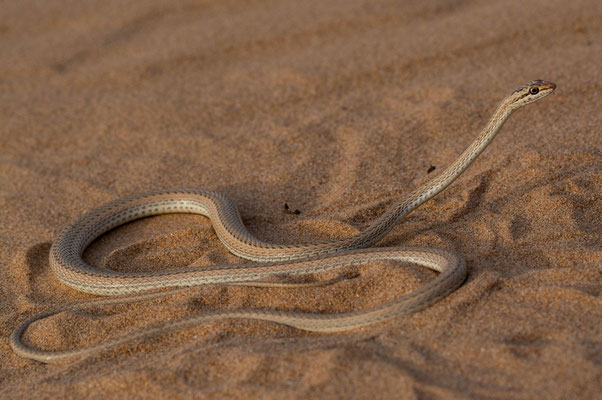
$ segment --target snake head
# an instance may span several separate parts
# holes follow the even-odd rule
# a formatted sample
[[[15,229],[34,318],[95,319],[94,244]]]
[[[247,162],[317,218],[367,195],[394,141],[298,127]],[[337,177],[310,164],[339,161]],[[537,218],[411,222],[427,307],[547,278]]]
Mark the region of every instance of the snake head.
[[[556,84],[551,82],[540,80],[536,80],[522,85],[515,90],[509,98],[512,109],[516,109],[525,105],[532,103],[545,97],[552,93],[556,89]]]

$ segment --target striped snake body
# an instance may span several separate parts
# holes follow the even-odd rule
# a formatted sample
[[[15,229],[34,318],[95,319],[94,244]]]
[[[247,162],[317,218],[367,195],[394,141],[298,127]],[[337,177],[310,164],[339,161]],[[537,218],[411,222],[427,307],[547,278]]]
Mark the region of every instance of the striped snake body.
[[[513,111],[553,93],[556,85],[550,82],[538,80],[519,87],[501,103],[480,135],[452,164],[433,180],[421,186],[394,204],[365,230],[351,237],[324,243],[301,245],[275,245],[257,239],[246,229],[233,202],[224,195],[213,191],[194,189],[159,190],[128,196],[106,204],[87,213],[64,231],[54,243],[50,252],[50,265],[54,274],[67,285],[80,291],[108,296],[115,296],[69,305],[35,315],[19,325],[12,334],[10,341],[11,347],[20,356],[44,362],[55,362],[86,355],[135,340],[192,326],[204,321],[222,318],[250,318],[280,323],[308,331],[325,332],[342,331],[368,325],[422,309],[446,296],[462,284],[467,274],[463,259],[448,251],[429,248],[379,248],[365,249],[386,235],[399,220],[441,191],[455,180],[487,146]],[[304,284],[283,284],[264,282],[269,278],[322,272],[378,260],[395,260],[418,264],[439,272],[436,278],[414,292],[378,306],[364,310],[337,314],[322,314],[245,309],[241,310],[223,310],[171,321],[90,346],[72,350],[58,351],[36,349],[23,342],[22,335],[31,323],[57,313],[94,305],[136,302],[165,296],[183,287],[211,284],[228,284],[258,286],[303,286]],[[192,213],[204,215],[210,219],[219,238],[232,254],[258,262],[250,264],[220,265],[201,268],[190,266],[184,270],[131,273],[99,269],[85,262],[82,257],[87,246],[104,233],[125,223],[145,217],[168,213]]]

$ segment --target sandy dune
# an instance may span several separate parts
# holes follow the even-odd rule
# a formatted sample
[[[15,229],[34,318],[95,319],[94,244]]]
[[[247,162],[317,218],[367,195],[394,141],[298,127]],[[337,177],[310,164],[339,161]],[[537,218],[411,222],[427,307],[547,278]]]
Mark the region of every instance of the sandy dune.
[[[67,0],[51,2],[0,2],[0,398],[188,398],[594,399],[602,390],[601,134],[602,8],[600,1],[474,1],[450,0],[393,2],[329,1],[188,1],[100,2]],[[334,335],[314,334],[260,321],[226,320],[135,343],[72,362],[48,365],[16,357],[7,339],[20,321],[51,306],[92,298],[62,285],[49,270],[48,249],[62,229],[88,210],[123,195],[163,187],[203,187],[224,192],[236,202],[249,229],[264,240],[279,243],[301,243],[348,236],[364,228],[395,199],[436,175],[474,139],[500,100],[520,84],[538,78],[557,82],[555,94],[514,114],[488,149],[452,186],[406,218],[378,246],[431,246],[454,250],[465,257],[470,275],[462,288],[427,310],[382,324]],[[325,287],[299,289],[224,287],[201,287],[161,301],[57,315],[32,325],[25,340],[46,349],[72,349],[162,321],[215,309],[249,307],[329,312],[366,308],[418,288],[436,275],[418,267],[376,263],[361,268],[361,277]],[[85,256],[90,263],[120,270],[156,270],[181,267],[199,258],[207,264],[239,261],[220,244],[207,220],[201,216],[169,215],[141,220],[116,229],[92,244]]]

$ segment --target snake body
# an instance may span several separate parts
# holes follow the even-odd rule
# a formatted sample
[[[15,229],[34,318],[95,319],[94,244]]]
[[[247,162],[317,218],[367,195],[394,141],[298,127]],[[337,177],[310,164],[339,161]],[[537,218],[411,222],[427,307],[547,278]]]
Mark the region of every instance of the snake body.
[[[245,227],[234,203],[222,193],[199,189],[156,190],[115,200],[87,213],[64,231],[50,249],[50,268],[60,281],[80,291],[107,296],[114,296],[66,306],[38,314],[21,323],[12,334],[10,342],[12,348],[20,356],[44,362],[54,362],[83,356],[138,339],[195,325],[204,321],[222,318],[249,318],[275,322],[309,331],[324,332],[342,331],[372,324],[425,308],[446,296],[460,286],[466,278],[467,270],[462,258],[448,251],[429,248],[382,248],[362,249],[373,244],[387,234],[398,221],[449,185],[469,166],[491,141],[514,110],[547,96],[556,88],[554,83],[537,80],[519,87],[499,105],[486,127],[471,145],[447,168],[438,176],[391,205],[386,212],[363,231],[354,236],[329,242],[303,245],[280,245],[264,242],[252,235]],[[86,347],[64,351],[43,350],[31,347],[23,342],[22,335],[31,323],[55,314],[93,305],[124,303],[146,300],[168,295],[179,288],[209,284],[229,284],[259,286],[279,286],[264,281],[272,277],[300,275],[332,270],[378,260],[394,260],[418,264],[439,272],[436,278],[414,292],[378,306],[364,310],[337,314],[322,314],[245,309],[241,310],[223,310],[172,321]],[[140,218],[168,213],[192,213],[204,215],[210,219],[219,238],[232,254],[257,262],[249,264],[219,265],[201,268],[190,266],[183,270],[130,273],[99,269],[85,262],[82,257],[84,250],[97,238],[111,229]],[[176,288],[169,291],[156,291],[164,288]]]

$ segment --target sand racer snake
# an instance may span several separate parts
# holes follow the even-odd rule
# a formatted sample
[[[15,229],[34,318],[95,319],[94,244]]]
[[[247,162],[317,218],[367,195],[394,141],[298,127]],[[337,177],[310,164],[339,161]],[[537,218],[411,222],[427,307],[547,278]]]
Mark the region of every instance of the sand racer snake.
[[[129,196],[108,203],[87,213],[61,233],[50,250],[50,267],[54,274],[67,285],[80,291],[108,296],[115,296],[69,305],[38,314],[21,323],[12,334],[10,341],[11,347],[20,356],[44,362],[54,362],[79,357],[135,340],[192,326],[204,321],[221,318],[249,318],[275,322],[309,331],[324,332],[342,331],[372,324],[425,308],[451,293],[465,281],[467,270],[462,258],[448,251],[429,248],[377,248],[365,249],[387,234],[398,221],[449,185],[469,166],[491,141],[514,110],[538,100],[552,93],[556,87],[554,83],[537,80],[519,87],[502,101],[479,136],[456,160],[439,175],[390,206],[386,212],[363,231],[354,236],[325,243],[302,245],[280,245],[267,243],[256,238],[246,229],[233,202],[223,194],[207,190],[195,189],[158,190]],[[414,292],[366,310],[335,314],[321,314],[250,309],[217,311],[172,321],[83,348],[63,351],[42,350],[31,347],[22,341],[22,336],[30,323],[61,312],[75,310],[86,306],[140,301],[164,296],[182,287],[212,284],[262,285],[262,280],[283,275],[290,276],[307,274],[361,264],[376,260],[395,260],[418,264],[440,272],[436,278]],[[183,270],[130,273],[99,269],[82,260],[82,255],[87,246],[104,233],[128,222],[145,217],[169,213],[196,213],[209,217],[219,238],[232,254],[257,262],[249,264],[221,265],[201,268],[189,267]],[[176,288],[169,291],[164,288]]]

